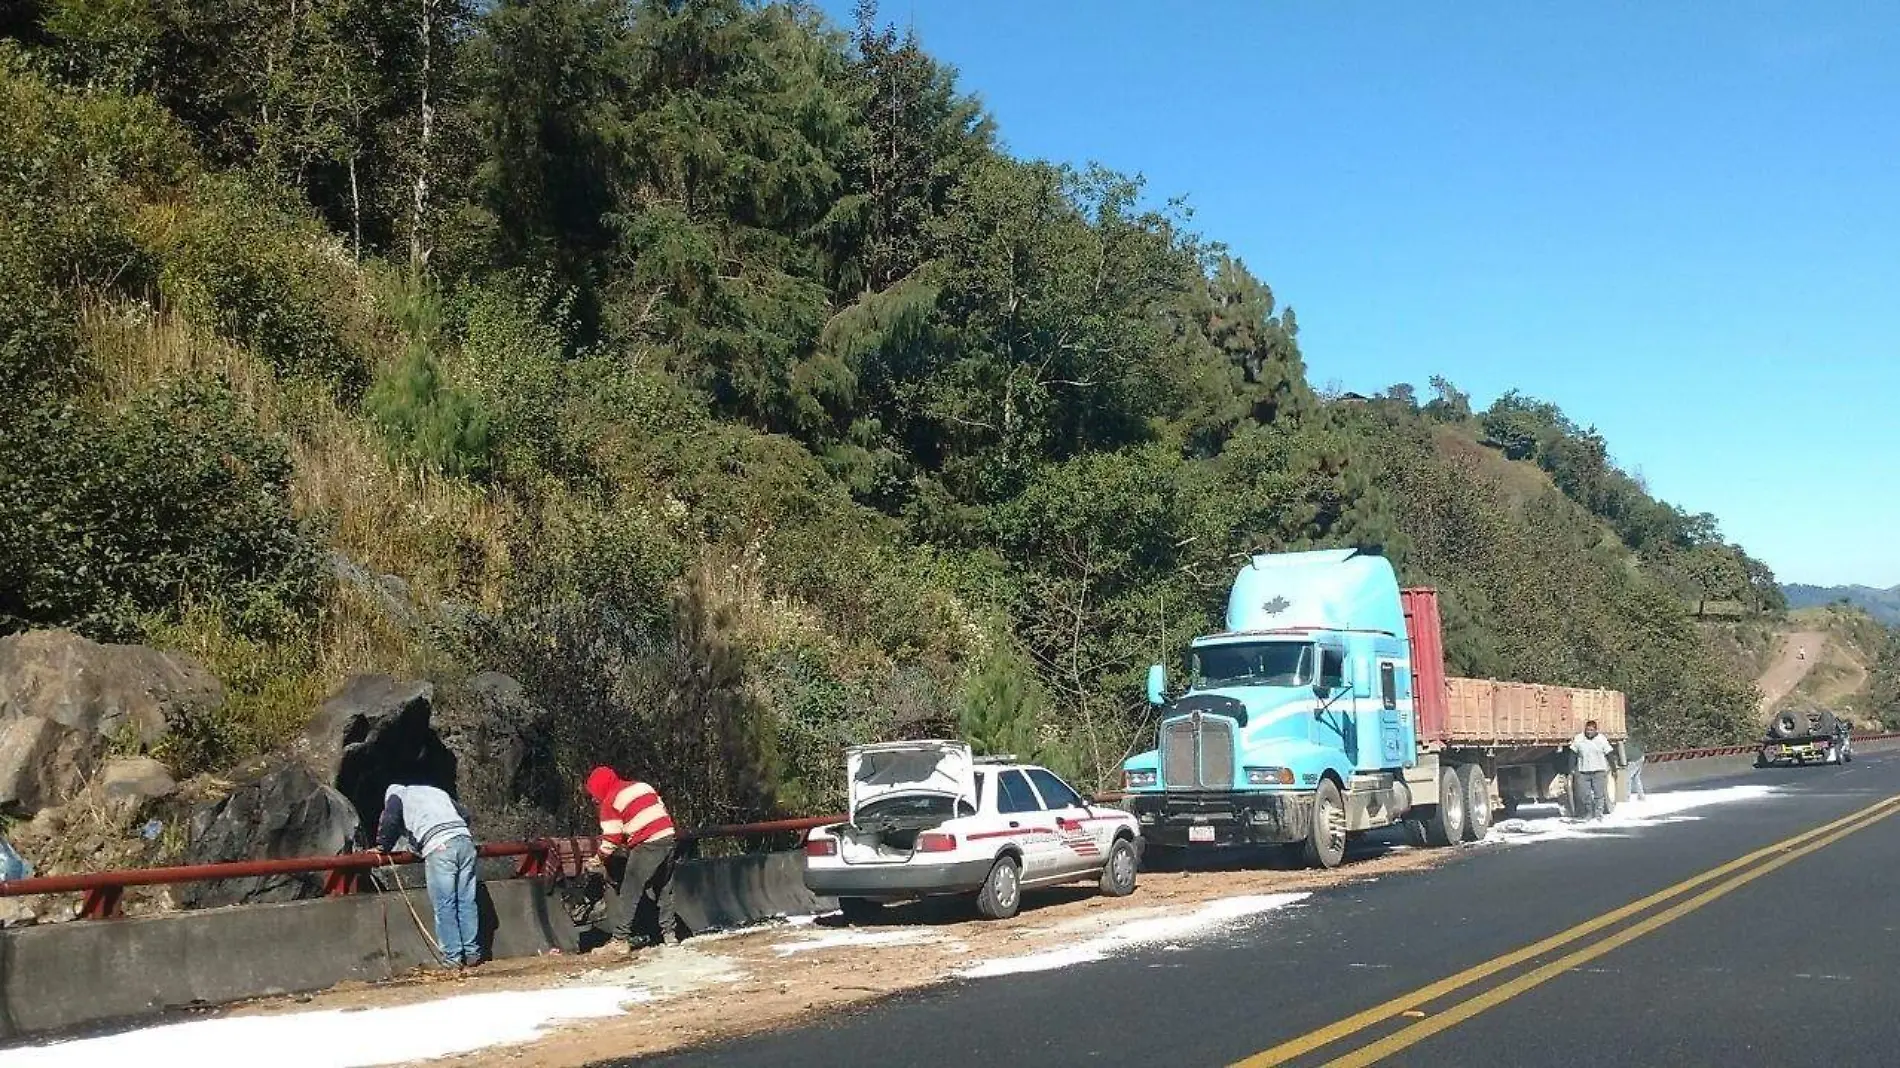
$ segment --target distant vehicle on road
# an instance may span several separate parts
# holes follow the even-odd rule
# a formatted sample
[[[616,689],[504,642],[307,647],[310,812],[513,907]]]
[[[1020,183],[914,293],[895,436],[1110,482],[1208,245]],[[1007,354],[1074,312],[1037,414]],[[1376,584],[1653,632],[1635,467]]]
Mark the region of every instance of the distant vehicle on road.
[[[1810,764],[1844,764],[1853,760],[1851,724],[1828,710],[1804,711],[1779,712],[1771,722],[1757,752],[1756,767],[1794,766]]]
[[[1436,590],[1400,589],[1392,565],[1375,551],[1348,549],[1257,555],[1237,574],[1230,592],[1225,631],[1195,639],[1187,652],[1192,675],[1187,693],[1169,698],[1163,665],[1150,667],[1147,698],[1162,710],[1157,748],[1124,762],[1124,790],[1154,856],[1246,843],[1285,845],[1315,867],[1341,864],[1350,834],[1402,823],[1417,841],[1441,846],[1485,838],[1497,804],[1509,815],[1520,803],[1555,799],[1575,812],[1567,744],[1589,718],[1617,745],[1627,736],[1622,693],[1446,677]]]
[[[870,920],[885,903],[936,895],[969,895],[984,918],[1005,919],[1019,911],[1023,890],[1081,881],[1097,881],[1103,894],[1122,897],[1134,891],[1142,847],[1141,828],[1128,812],[1091,803],[1050,770],[1007,757],[976,758],[967,743],[913,740],[848,748],[849,811],[847,821],[812,830],[805,841],[805,884],[816,894],[837,897],[848,922]]]

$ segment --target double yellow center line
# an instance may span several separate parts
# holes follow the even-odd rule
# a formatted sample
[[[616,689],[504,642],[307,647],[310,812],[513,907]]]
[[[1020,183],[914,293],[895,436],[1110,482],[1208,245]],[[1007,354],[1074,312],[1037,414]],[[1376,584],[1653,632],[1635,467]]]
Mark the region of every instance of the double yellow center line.
[[[1710,883],[1716,884],[1624,929],[1328,1061],[1329,1068],[1355,1068],[1377,1062],[1663,926],[1756,879],[1900,811],[1900,795],[1895,795],[1850,815],[1763,848],[1568,929],[1288,1041],[1238,1062],[1233,1068],[1272,1068],[1351,1038],[1395,1017],[1418,1014],[1417,1010],[1498,973],[1546,955]]]

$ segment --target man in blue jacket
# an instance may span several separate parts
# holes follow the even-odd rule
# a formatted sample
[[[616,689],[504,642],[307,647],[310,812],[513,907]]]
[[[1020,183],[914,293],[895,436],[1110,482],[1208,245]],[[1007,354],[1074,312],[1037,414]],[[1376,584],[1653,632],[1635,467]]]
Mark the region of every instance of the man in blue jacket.
[[[447,793],[435,787],[423,785],[392,785],[387,789],[378,831],[378,848],[384,854],[394,851],[400,838],[407,837],[414,852],[423,858],[425,878],[434,916],[438,948],[446,965],[473,968],[482,964],[478,922],[476,852],[467,811]]]

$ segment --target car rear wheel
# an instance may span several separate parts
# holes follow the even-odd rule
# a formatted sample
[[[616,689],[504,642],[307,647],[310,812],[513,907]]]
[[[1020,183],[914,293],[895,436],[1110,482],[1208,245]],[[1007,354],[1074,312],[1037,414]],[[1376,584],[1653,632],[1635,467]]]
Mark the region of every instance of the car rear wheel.
[[[883,907],[881,903],[864,898],[850,897],[842,897],[838,899],[840,911],[843,918],[848,924],[861,924],[874,922],[882,913]]]
[[[1100,893],[1110,897],[1121,897],[1130,895],[1136,887],[1138,861],[1132,841],[1126,838],[1117,838],[1111,846],[1100,879]]]
[[[976,898],[977,911],[986,919],[1006,919],[1015,915],[1020,908],[1021,894],[1020,863],[1012,856],[1005,855],[997,859]]]

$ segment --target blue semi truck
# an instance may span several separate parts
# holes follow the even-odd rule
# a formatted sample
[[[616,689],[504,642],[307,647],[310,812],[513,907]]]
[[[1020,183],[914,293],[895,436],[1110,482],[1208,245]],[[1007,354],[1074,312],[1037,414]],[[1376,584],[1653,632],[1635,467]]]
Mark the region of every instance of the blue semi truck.
[[[1237,575],[1230,592],[1224,631],[1194,639],[1188,651],[1190,678],[1185,692],[1170,698],[1165,667],[1150,667],[1147,699],[1162,710],[1156,748],[1127,759],[1122,772],[1128,808],[1137,816],[1151,856],[1240,844],[1282,845],[1299,852],[1310,866],[1333,867],[1343,861],[1349,835],[1402,823],[1420,844],[1446,845],[1485,837],[1496,809],[1549,800],[1571,806],[1567,741],[1592,717],[1619,748],[1626,729],[1621,693],[1446,677],[1435,590],[1401,590],[1390,562],[1373,550],[1346,549],[1256,555]]]

